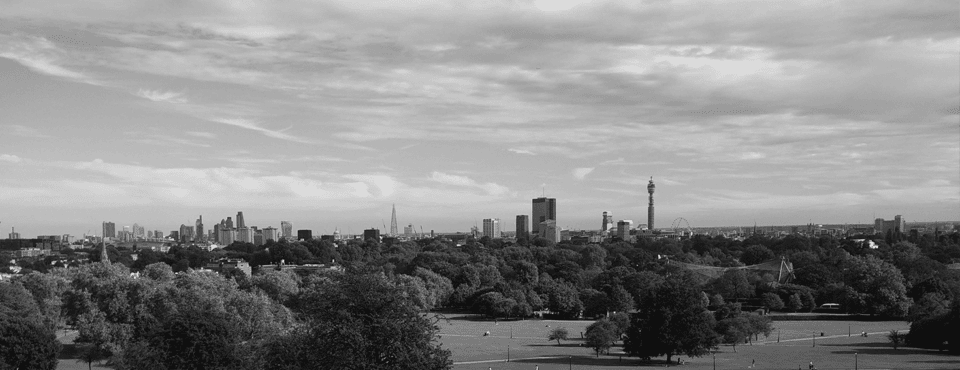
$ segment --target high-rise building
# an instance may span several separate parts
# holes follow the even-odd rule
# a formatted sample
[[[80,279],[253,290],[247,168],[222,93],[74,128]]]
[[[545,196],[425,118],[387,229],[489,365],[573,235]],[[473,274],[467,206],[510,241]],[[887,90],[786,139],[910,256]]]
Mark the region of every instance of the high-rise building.
[[[281,227],[282,237],[285,238],[292,238],[293,234],[292,223],[288,221],[281,221]]]
[[[264,242],[271,241],[269,240],[278,241],[279,239],[279,233],[277,229],[272,227],[267,227],[262,230],[262,231],[264,238]]]
[[[372,239],[377,242],[381,241],[380,240],[380,230],[373,228],[369,229],[365,229],[363,233],[363,240]]]
[[[556,220],[547,220],[540,223],[538,228],[540,237],[551,241],[555,243],[560,241],[560,230],[558,226],[557,228]]]
[[[237,238],[236,230],[232,229],[226,228],[220,228],[218,239],[220,244],[225,245],[229,245],[235,242]]]
[[[175,230],[174,230],[170,232],[169,237],[170,238],[176,241],[180,239],[180,236],[179,231]]]
[[[203,240],[205,236],[204,227],[202,220],[202,215],[200,215],[195,224],[196,229],[195,240],[199,241]]]
[[[889,232],[893,234],[894,236],[898,234],[902,234],[906,232],[905,218],[904,220],[901,215],[896,215],[893,220],[885,220],[881,218],[875,219],[875,232],[880,234],[885,235]]]
[[[12,227],[11,229],[11,233],[8,234],[9,239],[21,239],[20,234],[16,232],[15,233],[15,228]]]
[[[115,223],[111,222],[107,222],[103,225],[103,229],[104,237],[113,238],[117,237],[116,236],[116,230]]]
[[[303,229],[297,231],[297,239],[300,240],[311,240],[313,239],[312,234],[312,230],[303,230]]]
[[[488,237],[492,239],[501,238],[500,222],[499,218],[491,218],[489,219],[483,219],[483,231],[482,236]]]
[[[234,223],[231,217],[228,216],[224,224],[225,227],[229,229],[233,229],[234,227]]]
[[[630,233],[631,228],[632,224],[632,220],[621,220],[617,222],[617,235],[621,240],[628,241],[632,240]]]
[[[397,221],[395,203],[392,207],[391,225],[390,228],[390,236],[394,236],[394,237],[398,235],[398,226]]]
[[[407,236],[411,236],[415,234],[415,230],[412,224],[410,224],[404,227],[404,235]]]
[[[613,220],[612,213],[608,212],[609,211],[604,211],[602,215],[602,222],[601,231],[609,231],[614,225]]]
[[[248,243],[254,243],[254,230],[249,228],[243,227],[245,228],[240,228],[236,229],[236,241]]]
[[[155,230],[154,233],[154,238],[157,239],[163,239],[164,237],[164,235],[162,231],[160,230]]]
[[[523,238],[529,238],[529,215],[516,215],[516,226],[515,228],[516,232],[516,236],[518,239]]]
[[[213,235],[211,239],[215,242],[218,243],[220,242],[220,236],[221,224],[219,223],[215,223],[213,227],[212,235],[213,233]]]
[[[654,225],[654,200],[653,195],[655,191],[655,186],[651,176],[647,189],[649,194],[648,215],[648,221],[647,225],[649,230],[652,231],[655,229]]]
[[[539,198],[532,199],[532,234],[540,234],[539,229],[540,224],[545,221],[550,220],[556,221],[556,198],[548,198],[543,197]]]
[[[238,211],[236,218],[236,228],[242,228],[247,227],[245,223],[244,218],[242,211]],[[229,216],[228,219],[229,221]]]
[[[145,229],[146,228],[136,223],[132,226],[132,231],[134,239],[142,239],[146,237]]]
[[[182,224],[180,228],[180,232],[179,233],[180,237],[180,241],[185,243],[194,240],[195,235],[195,231],[194,226],[189,226]]]

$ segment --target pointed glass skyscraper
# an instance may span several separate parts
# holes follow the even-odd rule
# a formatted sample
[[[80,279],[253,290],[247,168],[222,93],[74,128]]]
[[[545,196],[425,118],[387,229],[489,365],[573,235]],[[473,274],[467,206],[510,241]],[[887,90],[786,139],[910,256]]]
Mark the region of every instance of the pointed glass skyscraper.
[[[394,204],[392,208],[392,213],[390,231],[390,236],[397,236],[398,234],[398,224],[397,220],[395,204]]]

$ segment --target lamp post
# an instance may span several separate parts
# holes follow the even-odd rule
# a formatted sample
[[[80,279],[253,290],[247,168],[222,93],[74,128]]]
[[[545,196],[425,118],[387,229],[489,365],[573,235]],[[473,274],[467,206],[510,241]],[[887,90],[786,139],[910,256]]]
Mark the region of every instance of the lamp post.
[[[713,356],[713,370],[716,370],[716,350],[715,350],[712,352]]]
[[[811,346],[816,347],[816,333],[814,333],[813,336],[813,345]]]
[[[859,353],[855,352],[855,370],[858,370],[858,354]]]

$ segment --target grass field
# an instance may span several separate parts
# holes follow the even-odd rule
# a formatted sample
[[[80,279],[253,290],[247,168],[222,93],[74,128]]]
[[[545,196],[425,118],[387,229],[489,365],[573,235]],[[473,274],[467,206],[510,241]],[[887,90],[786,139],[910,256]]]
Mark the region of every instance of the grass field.
[[[931,351],[906,348],[896,350],[887,342],[885,334],[893,329],[906,330],[910,326],[905,322],[809,321],[774,321],[775,330],[770,337],[763,338],[751,345],[738,345],[735,352],[731,346],[722,346],[716,356],[716,369],[749,369],[754,360],[753,369],[805,369],[812,360],[819,370],[842,369],[912,369],[960,369],[960,357]],[[664,363],[644,364],[633,358],[617,356],[623,349],[615,346],[609,355],[595,356],[589,348],[581,347],[580,335],[592,321],[563,321],[551,320],[495,321],[476,320],[473,315],[448,314],[440,322],[440,341],[444,347],[451,350],[455,370],[555,370],[568,369],[591,370],[621,370],[642,368],[665,367]],[[58,367],[62,370],[87,369],[87,364],[77,361],[70,345],[76,333],[57,332],[66,345]],[[689,358],[681,356],[685,364],[677,367],[681,369],[713,369],[714,357]],[[566,327],[572,340],[557,342],[545,340],[549,331],[557,327]],[[866,339],[856,334],[863,331],[871,333]],[[94,363],[93,369],[105,369],[102,364]],[[505,362],[509,352],[510,362]],[[489,330],[490,336],[482,336]],[[848,328],[853,335],[848,337]]]
[[[904,322],[815,321],[774,321],[775,330],[769,338],[762,337],[752,345],[738,345],[735,352],[731,346],[721,346],[716,356],[716,369],[750,369],[755,360],[754,369],[806,369],[811,361],[820,369],[960,369],[960,356],[953,356],[933,351],[904,348],[894,350],[885,337],[890,330],[908,330],[909,324]],[[472,315],[444,315],[448,319],[440,321],[442,346],[452,351],[455,370],[509,369],[514,370],[558,370],[562,369],[605,370],[634,369],[648,367],[666,367],[663,363],[645,364],[634,358],[617,356],[623,349],[615,346],[609,355],[595,356],[591,349],[581,346],[580,332],[584,331],[591,321],[566,321],[544,320],[502,321],[497,322],[478,320]],[[681,357],[686,363],[678,367],[684,369],[714,369],[714,356],[695,358]],[[558,326],[566,327],[570,333],[571,340],[558,344],[546,340],[548,332]],[[864,331],[871,333],[865,338],[857,334]],[[512,362],[505,362],[509,353]],[[489,330],[490,336],[482,336]]]

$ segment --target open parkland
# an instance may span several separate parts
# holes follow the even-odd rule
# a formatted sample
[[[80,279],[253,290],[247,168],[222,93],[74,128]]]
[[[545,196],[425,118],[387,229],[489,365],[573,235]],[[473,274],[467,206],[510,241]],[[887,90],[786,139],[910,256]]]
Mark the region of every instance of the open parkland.
[[[751,344],[736,345],[736,352],[731,345],[720,345],[714,356],[710,354],[701,357],[673,356],[674,362],[667,366],[664,357],[656,358],[651,362],[642,362],[637,358],[624,355],[620,340],[608,353],[597,357],[592,349],[585,347],[581,335],[593,321],[589,320],[540,320],[500,321],[486,320],[472,314],[444,314],[438,324],[440,328],[440,342],[444,348],[451,350],[455,370],[555,370],[568,369],[591,370],[619,370],[643,368],[712,369],[808,369],[811,361],[819,370],[838,369],[960,369],[960,357],[937,351],[905,347],[893,348],[886,336],[892,329],[907,333],[909,323],[902,321],[805,320],[774,320],[774,329],[769,337],[761,336]],[[569,340],[559,342],[547,340],[548,332],[557,327],[565,327],[569,333]],[[683,361],[682,366],[675,363],[677,357]]]

